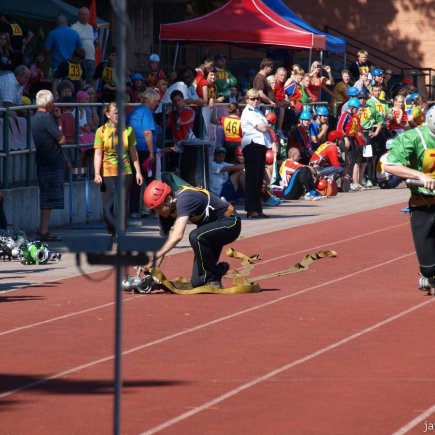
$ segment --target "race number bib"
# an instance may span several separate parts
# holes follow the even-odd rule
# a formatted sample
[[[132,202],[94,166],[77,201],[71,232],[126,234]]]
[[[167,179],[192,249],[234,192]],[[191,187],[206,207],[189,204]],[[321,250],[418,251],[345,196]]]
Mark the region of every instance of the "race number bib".
[[[69,63],[68,74],[68,79],[70,79],[72,81],[77,81],[81,80],[83,71],[80,64]]]
[[[23,36],[23,33],[21,28],[18,24],[14,23],[10,24],[10,25],[12,29],[12,35],[15,36]]]
[[[102,73],[102,78],[104,82],[112,86],[115,86],[114,76],[115,72],[114,68],[110,67],[105,67]]]
[[[227,137],[236,138],[240,139],[239,131],[240,133],[240,126],[241,122],[240,119],[235,118],[233,119],[229,118],[225,118],[223,125],[224,130]]]
[[[435,178],[435,149],[426,149],[424,153],[423,160],[422,168],[422,172],[431,177],[431,178]]]

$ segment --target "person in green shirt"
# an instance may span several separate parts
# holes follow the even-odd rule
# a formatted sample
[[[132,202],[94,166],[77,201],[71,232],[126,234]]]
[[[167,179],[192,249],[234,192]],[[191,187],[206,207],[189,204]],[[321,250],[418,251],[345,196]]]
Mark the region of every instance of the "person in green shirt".
[[[426,114],[426,125],[404,132],[395,138],[385,164],[386,171],[396,176],[418,180],[418,186],[410,185],[411,195],[409,202],[411,217],[411,228],[421,275],[419,282],[419,289],[431,291],[432,295],[435,291],[435,106],[432,106]]]

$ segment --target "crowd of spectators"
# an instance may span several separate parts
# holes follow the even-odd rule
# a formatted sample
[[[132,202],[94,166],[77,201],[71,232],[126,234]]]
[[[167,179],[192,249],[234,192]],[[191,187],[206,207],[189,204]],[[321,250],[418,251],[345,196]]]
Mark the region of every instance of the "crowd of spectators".
[[[210,170],[211,185],[218,195],[234,200],[244,194],[247,217],[267,217],[263,212],[262,203],[277,205],[281,203],[265,185],[279,184],[272,174],[272,166],[281,164],[290,168],[289,158],[299,168],[305,166],[316,170],[299,170],[298,174],[304,174],[303,192],[306,199],[324,199],[313,187],[321,173],[335,174],[335,178],[347,177],[351,190],[358,191],[378,184],[382,187],[390,187],[378,173],[380,159],[387,151],[388,139],[422,123],[428,102],[415,88],[404,80],[403,85],[389,86],[392,71],[372,64],[365,50],[360,50],[356,61],[340,72],[340,80],[336,83],[330,66],[315,60],[306,71],[298,64],[285,67],[268,58],[259,61],[258,71],[250,69],[242,79],[231,73],[226,55],[218,53],[214,56],[205,55],[198,67],[166,72],[162,69],[159,54],[148,55],[148,71],[126,70],[125,77],[127,88],[125,102],[141,104],[138,108],[129,109],[127,120],[136,137],[140,170],[147,182],[160,175],[161,156],[178,152],[180,142],[210,135],[212,124],[218,129]],[[89,104],[94,102],[111,103],[116,97],[116,48],[110,48],[102,62],[97,62],[95,33],[89,22],[89,9],[81,7],[77,22],[69,26],[65,15],[58,16],[56,26],[49,34],[34,59],[26,65],[24,61],[26,48],[33,37],[32,32],[25,33],[16,21],[3,15],[0,24],[0,106],[6,107],[34,103],[37,92],[42,89],[51,89],[55,102]],[[82,165],[92,166],[96,133],[105,119],[93,106],[81,106],[76,110],[63,106],[60,122],[66,143],[75,143],[78,136],[82,149]],[[312,158],[322,155],[324,145],[338,150],[340,170],[323,171],[326,159]],[[136,186],[131,193],[130,212],[134,217],[148,213],[140,204],[140,189]],[[288,190],[291,174],[288,170],[280,185],[283,191]],[[162,128],[166,130],[171,143],[161,143]],[[273,124],[267,119],[268,112],[275,116]],[[75,131],[77,115],[79,119],[79,132]],[[21,115],[18,110],[8,116]],[[269,149],[271,158],[265,158]],[[133,174],[138,168],[133,164]],[[311,175],[313,180],[305,181]]]

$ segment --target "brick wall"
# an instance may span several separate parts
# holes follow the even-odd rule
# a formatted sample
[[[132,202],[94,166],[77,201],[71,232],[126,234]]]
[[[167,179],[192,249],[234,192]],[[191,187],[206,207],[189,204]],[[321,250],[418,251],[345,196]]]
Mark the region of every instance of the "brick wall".
[[[420,68],[435,68],[435,28],[432,24],[430,18],[433,14],[433,0],[306,0],[302,1],[292,0],[285,0],[287,5],[309,23],[321,29],[326,26],[330,26],[381,49],[386,52]]]

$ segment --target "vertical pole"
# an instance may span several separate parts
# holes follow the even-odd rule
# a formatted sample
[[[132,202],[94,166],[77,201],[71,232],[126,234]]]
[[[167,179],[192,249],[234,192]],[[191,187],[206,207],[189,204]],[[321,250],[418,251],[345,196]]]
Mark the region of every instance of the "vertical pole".
[[[125,93],[126,71],[126,23],[128,19],[126,9],[126,0],[113,0],[117,6],[115,12],[117,14],[116,41],[117,51],[116,74],[116,100],[118,111],[118,122],[117,131],[118,147],[117,151],[118,165],[118,172],[115,201],[116,225],[116,233],[118,240],[125,230],[125,197],[123,169],[123,159],[124,151],[123,134],[125,127]],[[121,404],[122,382],[122,368],[121,364],[122,356],[122,266],[121,264],[122,254],[118,242],[116,256],[116,292],[115,315],[115,350],[114,373],[114,435],[121,435]]]
[[[26,138],[27,151],[26,158],[26,186],[30,186],[31,184],[31,171],[33,166],[32,165],[32,147],[31,145],[32,141],[31,122],[32,114],[30,110],[27,110],[26,115],[26,127],[27,125]]]
[[[5,156],[3,162],[3,189],[7,189],[9,187],[10,167],[10,158],[11,160],[10,154],[9,131],[9,114],[7,109],[4,113],[3,122],[3,149]]]

